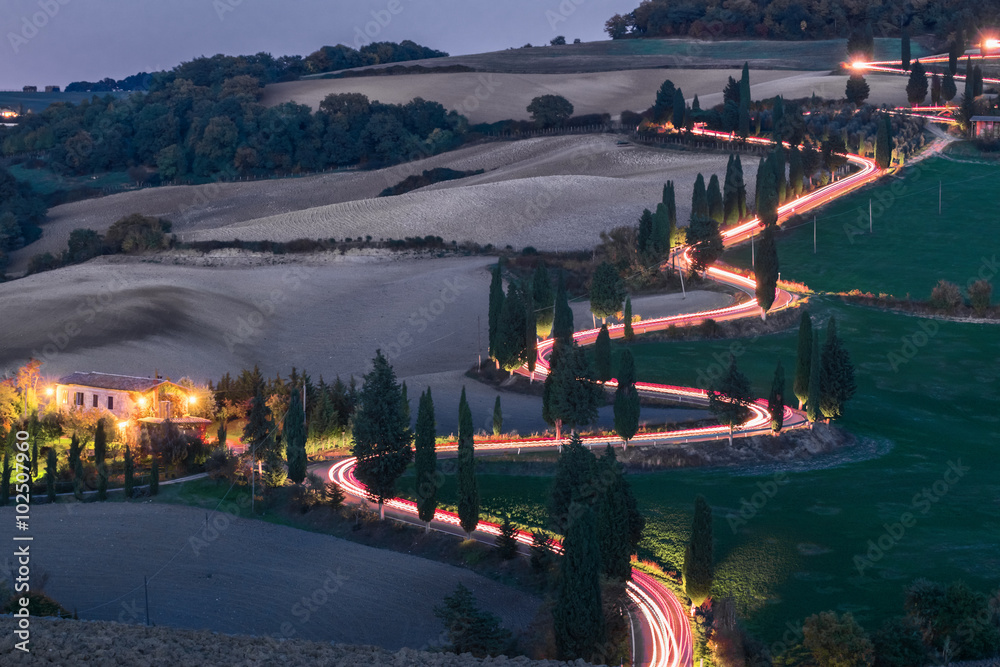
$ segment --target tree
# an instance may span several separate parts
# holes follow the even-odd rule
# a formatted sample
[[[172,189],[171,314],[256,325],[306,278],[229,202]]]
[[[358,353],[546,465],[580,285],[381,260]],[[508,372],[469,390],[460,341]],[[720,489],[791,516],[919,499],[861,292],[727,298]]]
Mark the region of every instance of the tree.
[[[543,95],[534,98],[528,106],[527,111],[531,114],[533,122],[541,128],[545,129],[562,125],[574,114],[574,106],[562,96],[554,95]]]
[[[611,341],[609,332],[606,324],[603,323],[595,343],[594,354],[595,364],[596,380],[603,384],[612,379],[611,360]]]
[[[818,667],[872,667],[875,658],[873,645],[861,626],[856,622],[849,611],[840,616],[835,612],[822,612],[807,618],[802,627],[803,645],[811,654]]]
[[[592,507],[585,506],[577,517],[570,522],[563,545],[563,555],[560,561],[560,578],[553,618],[556,646],[559,659],[569,661],[579,659],[593,661],[606,635],[600,580],[601,568],[601,557],[597,534],[597,517]]]
[[[219,427],[217,431],[217,439],[219,447],[227,447],[227,431],[226,420],[222,419]]]
[[[709,205],[707,191],[704,178],[702,174],[698,173],[693,187],[692,198],[691,220],[698,219],[708,219],[710,215]]]
[[[887,168],[890,164],[892,151],[892,145],[890,137],[889,117],[880,115],[877,120],[877,125],[875,145],[875,160],[878,166],[883,169]]]
[[[9,503],[10,497],[10,483],[12,471],[10,457],[10,447],[5,445],[2,466],[2,473],[0,473],[0,506],[5,506]]]
[[[592,313],[603,320],[621,311],[623,301],[626,295],[624,284],[616,268],[609,262],[603,261],[596,269],[591,282],[590,291],[590,305]]]
[[[107,441],[103,418],[98,420],[95,431],[94,442],[94,455],[98,478],[97,500],[102,501],[107,500],[107,473],[105,463],[107,448]]]
[[[925,69],[918,59],[913,64],[906,88],[907,98],[910,104],[915,106],[923,102],[927,96],[928,88],[928,81]]]
[[[729,225],[737,223],[745,215],[745,210],[741,210],[740,194],[741,190],[743,194],[742,204],[745,209],[745,186],[743,180],[742,168],[737,155],[731,154],[728,161],[723,190],[723,206],[724,210],[723,219],[724,224]]]
[[[806,401],[806,411],[807,417],[810,422],[814,422],[820,419],[822,415],[820,404],[821,400],[821,374],[820,351],[818,341],[818,332],[813,332],[810,359],[810,368],[808,388],[808,397]]]
[[[53,503],[57,500],[56,491],[57,459],[56,449],[54,446],[49,448],[46,465],[46,489],[48,502]]]
[[[404,380],[401,384],[401,397],[400,406],[401,416],[405,425],[409,426],[411,418],[411,413],[406,382]]]
[[[553,338],[558,342],[566,344],[572,344],[574,330],[572,310],[568,303],[568,297],[565,284],[565,278],[564,273],[560,272],[556,293],[554,307],[554,315],[551,333]]]
[[[651,246],[651,254],[654,259],[658,259],[664,257],[668,254],[671,247],[671,239],[673,228],[668,208],[664,203],[658,203],[652,219],[652,230],[650,242],[646,245]],[[670,190],[669,197],[673,197],[672,183],[668,182]]]
[[[626,581],[631,579],[631,556],[635,553],[646,521],[639,512],[622,467],[618,461],[613,447],[609,444],[597,464],[598,472],[598,479],[604,488],[597,505],[598,536],[603,574],[608,578]]]
[[[131,499],[133,494],[134,484],[134,462],[130,447],[126,445],[124,456],[124,480],[123,489],[126,500]]]
[[[675,91],[674,96],[672,112],[672,124],[676,129],[680,129],[684,127],[686,112],[686,102],[682,90],[678,87]]]
[[[931,77],[930,92],[932,105],[937,106],[941,104],[942,100],[942,83],[940,75],[935,72]]]
[[[846,86],[845,95],[848,101],[860,107],[870,95],[870,88],[861,72],[853,72],[848,79]]]
[[[903,71],[908,71],[910,68],[911,53],[910,36],[907,30],[903,29],[901,36],[901,63]]]
[[[596,465],[596,458],[590,450],[583,446],[582,441],[575,432],[567,445],[563,447],[557,463],[557,467],[550,492],[549,511],[549,522],[554,531],[565,533],[573,517],[577,515],[582,507],[591,503],[595,489]]]
[[[1000,644],[1000,628],[988,620],[995,602],[988,600],[985,594],[971,589],[968,585],[961,581],[946,585],[924,579],[918,579],[905,589],[904,607],[909,620],[919,628],[925,644],[939,654],[951,653],[951,658],[957,660],[976,660],[996,656],[997,648]]]
[[[755,273],[756,279],[756,286],[755,290],[758,302],[762,312],[762,318],[766,319],[766,314],[773,304],[777,293],[777,284],[779,269],[779,263],[774,235],[773,226],[766,226],[760,236],[760,240],[757,250]]]
[[[776,224],[778,219],[779,193],[776,175],[774,166],[775,154],[771,153],[758,170],[757,179],[756,207],[758,216],[766,228]]]
[[[635,384],[636,379],[634,359],[630,350],[626,349],[621,356],[614,402],[614,429],[627,448],[628,441],[632,439],[638,430],[640,411],[640,400]]]
[[[516,557],[518,549],[517,530],[507,514],[505,515],[504,520],[500,527],[500,532],[495,541],[495,547],[501,560],[510,560]]]
[[[151,457],[151,464],[150,477],[149,492],[150,496],[155,496],[158,494],[159,482],[159,464],[157,455],[154,452]]]
[[[776,368],[768,401],[768,411],[771,416],[771,428],[774,433],[779,433],[783,426],[783,413],[785,404],[784,399],[786,385],[784,371],[780,359]]]
[[[633,316],[630,296],[627,295],[625,301],[623,317],[624,323],[623,337],[626,342],[631,342],[635,336],[632,324]]]
[[[652,212],[645,208],[640,218],[637,236],[637,249],[639,253],[644,254],[651,250],[654,219]]]
[[[520,286],[512,281],[508,286],[507,294],[504,299],[498,327],[494,343],[493,354],[500,367],[508,371],[512,371],[518,368],[527,361],[526,329],[526,310]]]
[[[708,390],[708,409],[721,423],[729,428],[729,441],[732,446],[733,431],[735,426],[745,422],[749,413],[749,406],[754,402],[749,379],[737,368],[735,356],[730,355],[730,363],[726,373]]]
[[[532,532],[532,544],[530,548],[530,555],[529,560],[533,571],[538,574],[546,573],[553,561],[554,557],[551,538],[546,533],[541,530],[536,530]]]
[[[804,168],[802,158],[802,154],[798,146],[792,146],[789,152],[789,186],[792,197],[800,196],[803,190]]]
[[[437,506],[438,473],[435,444],[436,432],[436,425],[433,402],[430,387],[420,396],[416,426],[415,441],[415,469],[417,505],[419,518],[426,523],[426,531],[433,519]]]
[[[957,94],[957,86],[956,86],[953,73],[949,71],[944,74],[941,87],[941,100],[944,102],[949,102],[954,99]]]
[[[552,383],[550,402],[550,414],[562,424],[575,429],[590,423],[596,419],[599,404],[603,398],[603,390],[594,380],[595,374],[585,350],[575,344],[560,352],[558,362],[550,375]]]
[[[856,392],[856,386],[854,368],[848,353],[837,335],[835,318],[831,316],[827,329],[827,338],[822,351],[820,377],[820,408],[825,418],[836,419],[842,416],[845,404]]]
[[[629,20],[620,14],[616,14],[605,23],[605,31],[612,40],[624,38],[627,34],[629,25]]]
[[[782,96],[778,95],[774,98],[772,109],[772,137],[773,141],[780,145],[783,140],[785,133],[785,121],[784,102]]]
[[[491,358],[496,358],[497,333],[499,329],[500,320],[505,297],[503,289],[502,268],[502,258],[499,258],[492,271],[489,296],[488,325],[488,350]]]
[[[444,605],[434,609],[435,615],[442,620],[450,643],[450,650],[459,655],[469,653],[478,658],[500,655],[506,651],[511,641],[511,633],[500,626],[500,618],[479,609],[474,596],[463,584],[459,583],[454,593],[444,598]]]
[[[904,617],[896,617],[885,621],[877,632],[873,635],[872,640],[875,656],[874,666],[879,667],[922,667],[928,663],[928,652],[923,642],[920,630],[912,620]]]
[[[700,606],[710,596],[714,577],[714,543],[711,507],[703,495],[697,494],[695,501],[695,507],[690,538],[686,547],[682,569],[683,579],[686,594],[690,597],[694,606]]]
[[[412,435],[408,425],[404,423],[400,409],[401,389],[397,383],[394,371],[381,350],[377,350],[372,371],[365,375],[353,424],[353,440],[352,455],[357,458],[356,476],[366,487],[367,495],[379,503],[380,517],[384,520],[384,501],[395,496],[397,480],[405,471],[413,456],[411,445]]]
[[[256,386],[254,396],[251,400],[246,424],[243,430],[243,441],[251,455],[253,461],[258,462],[266,459],[270,460],[275,440],[273,430],[272,413],[263,396],[263,388],[262,383]]]
[[[289,406],[285,413],[283,424],[282,436],[286,449],[286,458],[288,470],[288,477],[294,484],[301,484],[305,479],[307,471],[307,455],[305,445],[306,441],[305,416],[298,388],[293,386],[289,400]]]
[[[724,220],[724,203],[719,181],[717,175],[713,174],[710,179],[707,190],[708,216],[719,224],[722,224]]]
[[[687,236],[688,243],[693,245],[692,255],[693,259],[692,263],[695,270],[702,271],[716,261],[721,255],[724,248],[721,233],[718,223],[709,218],[692,218],[688,227]]]
[[[77,500],[82,500],[82,493],[84,481],[84,472],[81,457],[81,447],[78,437],[75,432],[71,440],[68,456],[69,460],[69,465],[73,478],[73,487],[74,495]]]
[[[973,81],[972,86],[973,90],[972,93],[973,97],[980,97],[983,93],[983,75],[981,66],[977,64],[973,67],[972,78]]]
[[[493,417],[493,432],[494,436],[499,437],[503,431],[503,418],[501,404],[501,397],[497,395],[494,406]]]
[[[459,407],[459,426],[457,459],[458,495],[458,512],[460,524],[467,535],[471,536],[479,522],[480,506],[480,500],[477,477],[473,436],[473,421],[464,386],[463,387]]]
[[[669,251],[673,243],[673,236],[677,226],[676,200],[675,195],[674,185],[672,181],[667,181],[663,188],[662,203],[666,212],[666,233],[661,232],[659,237],[663,246],[663,252]]]
[[[748,63],[745,61],[740,82],[740,94],[738,116],[738,134],[742,137],[747,137],[750,132],[750,113],[751,92],[750,88]]]
[[[655,120],[662,122],[671,117],[672,115],[676,89],[671,80],[667,79],[661,85],[657,92],[653,108]]]
[[[964,31],[959,28],[949,48],[949,71],[952,75],[957,74],[958,60],[965,51],[965,44]]]
[[[561,45],[566,45],[566,40],[565,36],[560,35],[550,40],[550,45],[554,46]]]
[[[540,263],[533,273],[532,280],[532,300],[535,308],[537,327],[537,337],[546,338],[551,334],[553,322],[555,295],[547,269],[544,263]]]
[[[980,279],[971,283],[968,287],[968,292],[970,303],[977,315],[983,315],[991,307],[991,299],[993,288],[991,283],[985,279]]]

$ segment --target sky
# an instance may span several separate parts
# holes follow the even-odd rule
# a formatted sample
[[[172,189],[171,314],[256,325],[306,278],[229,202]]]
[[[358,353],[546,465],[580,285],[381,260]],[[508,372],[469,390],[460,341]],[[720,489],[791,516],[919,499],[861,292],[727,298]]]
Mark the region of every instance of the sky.
[[[406,39],[456,55],[500,50],[529,43],[544,44],[557,35],[589,41],[607,39],[602,26],[611,15],[633,10],[639,0],[342,0],[0,0],[0,90],[19,90],[25,85],[61,85],[80,80],[119,79],[138,72],[163,70],[201,55],[269,52],[273,55],[307,55],[321,46],[342,43],[355,47],[374,41],[401,41]]]

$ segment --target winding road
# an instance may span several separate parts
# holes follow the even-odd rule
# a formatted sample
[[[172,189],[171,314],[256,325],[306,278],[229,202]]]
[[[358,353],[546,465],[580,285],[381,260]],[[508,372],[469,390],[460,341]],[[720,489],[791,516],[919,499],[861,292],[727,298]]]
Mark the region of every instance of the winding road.
[[[674,594],[650,575],[634,568],[627,590],[639,622],[638,632],[634,632],[634,664],[653,667],[690,667],[693,662],[693,640],[686,610]],[[643,321],[634,325],[635,334],[666,329],[671,326],[694,326],[710,318],[719,321],[762,316],[756,300],[754,279],[713,265],[706,270],[707,277],[751,295],[750,300],[724,308]],[[779,207],[779,225],[795,215],[823,205],[873,181],[883,173],[872,159],[856,155],[846,155],[847,159],[860,169],[852,174]],[[729,435],[728,426],[716,425],[672,431],[638,434],[633,440],[647,445],[715,440]],[[707,405],[708,394],[704,389],[637,382],[639,393],[649,396],[668,397],[676,401]],[[349,458],[333,464],[328,471],[329,479],[343,488],[346,494],[359,499],[366,499],[366,488],[354,477],[355,459]],[[476,443],[477,451],[506,451],[530,448],[553,448],[564,444],[569,439],[534,438]],[[749,419],[734,430],[734,437],[745,437],[770,432],[770,418],[766,400],[759,399],[752,405]],[[763,228],[760,220],[755,218],[723,231],[723,242],[727,246],[743,243]],[[396,498],[384,504],[388,515],[416,524],[416,505],[412,501]],[[431,525],[435,529],[464,536],[456,514],[438,510]],[[539,343],[535,375],[545,376],[549,370],[548,360],[554,341],[548,339]],[[809,427],[804,413],[785,406],[784,429],[793,429]],[[661,269],[667,270],[672,260],[682,270],[690,266],[690,247],[676,250]],[[779,287],[771,311],[791,307],[799,297]],[[499,526],[481,521],[474,537],[489,542],[499,534]],[[575,332],[574,340],[581,345],[592,344],[596,339],[599,329]],[[582,438],[586,445],[617,444],[621,439],[613,435]],[[693,130],[698,134],[725,139],[732,138],[729,134],[707,130]],[[612,339],[624,336],[624,325],[609,326]],[[523,544],[531,545],[531,533],[520,532],[516,538]],[[749,137],[748,143],[771,144],[768,139]],[[438,451],[456,451],[457,444],[440,445]],[[516,371],[524,376],[530,374],[526,366]],[[616,381],[612,380],[606,385],[616,387]]]

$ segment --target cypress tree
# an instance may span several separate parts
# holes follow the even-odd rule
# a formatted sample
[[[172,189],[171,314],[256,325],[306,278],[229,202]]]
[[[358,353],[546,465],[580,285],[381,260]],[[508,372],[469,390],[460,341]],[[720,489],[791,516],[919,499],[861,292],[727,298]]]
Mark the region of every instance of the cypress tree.
[[[537,322],[535,314],[535,305],[533,299],[533,289],[531,283],[526,281],[522,283],[520,293],[525,310],[523,318],[524,328],[524,356],[529,372],[534,373],[537,362]]]
[[[818,341],[819,332],[813,332],[810,357],[811,361],[810,368],[808,397],[806,403],[806,411],[807,417],[810,422],[814,422],[822,418],[821,403],[821,360]]]
[[[630,296],[626,296],[623,315],[624,323],[623,337],[625,341],[629,342],[633,340],[635,335],[632,324],[633,316]]]
[[[803,188],[804,170],[801,152],[797,146],[792,146],[789,152],[789,185],[793,198],[801,195]]]
[[[409,426],[411,422],[411,411],[408,396],[408,389],[405,381],[403,381],[401,385],[401,397],[400,406],[401,416],[405,425]]]
[[[537,327],[537,336],[544,339],[550,335],[552,329],[554,312],[555,294],[545,263],[540,263],[534,271],[532,282],[532,300],[535,307]]]
[[[50,503],[55,502],[57,498],[56,493],[57,457],[56,449],[53,445],[49,450],[47,455],[46,472],[46,484],[47,498]]]
[[[756,280],[756,293],[758,304],[762,310],[762,319],[766,319],[766,314],[773,304],[776,296],[779,267],[779,263],[774,235],[773,226],[766,226],[760,236],[760,240],[757,251],[755,272]]]
[[[368,496],[379,503],[380,517],[384,519],[384,501],[395,496],[397,480],[405,471],[413,456],[411,445],[412,433],[403,421],[400,408],[401,390],[392,367],[381,351],[377,349],[372,371],[365,375],[359,398],[359,402],[353,421],[353,440],[352,455],[357,458],[356,477],[366,485]]]
[[[889,138],[889,131],[885,119],[879,117],[877,121],[877,130],[875,144],[875,162],[880,168],[884,169],[889,166],[891,159],[891,146]]]
[[[564,274],[560,271],[554,305],[554,317],[551,332],[552,337],[558,341],[567,344],[572,344],[574,331],[573,318],[573,314],[568,302],[568,298],[566,290]]]
[[[669,250],[673,244],[673,238],[677,228],[677,218],[675,192],[673,181],[669,181],[664,185],[663,199],[662,203],[666,209],[668,230],[665,250]]]
[[[799,403],[800,411],[808,398],[811,367],[811,358],[813,331],[811,318],[807,312],[803,311],[800,320],[798,339],[796,369],[793,385],[793,391]]]
[[[651,248],[651,240],[653,233],[653,213],[648,209],[645,208],[640,218],[637,237],[637,249],[639,253],[647,253]]]
[[[286,447],[286,457],[288,472],[288,477],[294,484],[301,484],[305,479],[307,471],[307,465],[305,417],[298,388],[293,386],[289,400],[289,406],[284,416],[282,436]]]
[[[904,29],[901,36],[901,63],[903,71],[908,71],[910,67],[911,52],[910,37],[908,31]]]
[[[837,334],[835,318],[831,316],[827,329],[827,337],[821,354],[820,387],[820,410],[826,419],[836,419],[842,416],[845,404],[856,393],[856,384],[854,370],[848,353]]]
[[[503,431],[503,419],[500,395],[497,395],[494,406],[493,415],[493,435],[499,437]]]
[[[783,98],[779,95],[774,98],[772,110],[772,137],[773,141],[777,142],[779,149],[784,135],[784,129],[785,119]]]
[[[694,606],[699,606],[710,596],[714,577],[714,543],[711,507],[703,495],[697,494],[695,501],[695,507],[690,540],[686,548],[682,570],[685,592],[691,599]]]
[[[652,231],[650,241],[647,245],[653,253],[653,257],[658,259],[668,252],[670,245],[670,228],[669,217],[665,204],[658,203],[652,218]]]
[[[243,430],[243,441],[254,462],[270,458],[271,451],[276,441],[273,432],[272,414],[263,396],[262,387],[258,386],[251,402],[246,424]],[[398,401],[396,407],[398,412]]]
[[[130,447],[126,446],[124,456],[124,482],[123,489],[126,500],[132,499],[134,487],[134,462]]]
[[[656,121],[663,122],[671,117],[675,96],[675,87],[671,80],[667,79],[661,85],[657,92],[654,104],[654,117]]]
[[[930,90],[931,96],[931,103],[935,106],[940,105],[942,101],[942,85],[941,78],[938,73],[934,73],[931,78],[931,86]]]
[[[965,49],[964,31],[959,29],[954,40],[951,43],[949,51],[949,72],[953,75],[957,74],[958,68],[958,61]]]
[[[626,348],[621,355],[614,402],[614,424],[616,433],[621,437],[627,448],[628,441],[632,439],[638,430],[640,410],[640,400],[635,384],[636,379],[634,361],[631,351]]]
[[[599,478],[604,488],[597,505],[598,537],[603,575],[609,578],[626,581],[631,579],[631,556],[635,549],[630,540],[629,509],[626,502],[627,485],[621,465],[617,460],[613,447],[609,444],[597,464]]]
[[[971,99],[975,96],[974,92],[975,82],[974,71],[971,62],[971,56],[967,58],[965,69],[964,92],[964,97],[967,99]]]
[[[158,494],[159,480],[159,466],[157,454],[153,453],[151,457],[151,465],[149,491],[150,496],[155,496]]]
[[[785,387],[785,379],[783,367],[779,359],[774,376],[768,402],[768,410],[771,416],[771,428],[774,433],[779,433],[783,426],[783,418]]]
[[[973,85],[972,83],[973,91],[973,97],[980,97],[983,93],[983,76],[981,66],[977,64],[973,69]]]
[[[458,498],[458,512],[460,525],[469,537],[480,521],[480,499],[475,467],[475,457],[473,435],[473,421],[463,385],[459,406],[459,426],[457,464]]]
[[[507,294],[503,302],[499,325],[494,342],[493,357],[504,370],[511,371],[515,370],[527,361],[526,338],[525,331],[527,324],[525,320],[526,310],[519,286],[512,281],[508,286]]]
[[[685,126],[686,108],[685,98],[681,89],[677,88],[675,91],[672,113],[672,123],[674,127],[679,130]]]
[[[560,579],[553,619],[556,646],[559,659],[570,661],[578,659],[589,661],[596,657],[602,663],[598,647],[605,641],[606,627],[603,612],[600,580],[601,568],[601,557],[597,534],[597,519],[593,509],[588,506],[583,508],[579,515],[570,523],[563,546],[564,553],[560,561]]]
[[[739,213],[738,208],[735,158],[734,154],[729,154],[723,188],[723,223],[727,225],[735,224],[739,219]]]
[[[724,219],[724,206],[722,194],[719,181],[717,175],[713,174],[710,178],[706,193],[707,199],[709,217],[714,220],[719,224],[723,223]]]
[[[747,137],[750,132],[750,106],[751,94],[750,87],[748,62],[744,63],[740,84],[739,116],[738,119],[738,134],[742,137]]]
[[[741,160],[740,155],[736,153],[735,158],[735,176],[737,191],[737,203],[739,214],[739,219],[744,219],[747,215],[749,210],[747,204],[747,194],[744,173]]]
[[[915,60],[912,67],[906,88],[907,98],[910,104],[915,106],[923,102],[927,96],[928,88],[928,83],[926,71],[919,60]]]
[[[596,379],[603,384],[612,379],[611,360],[611,341],[609,332],[606,324],[602,324],[601,328],[596,339],[594,352]]]
[[[957,94],[957,87],[955,83],[953,72],[946,72],[943,78],[941,88],[941,100],[945,102],[949,102],[954,99]]]
[[[572,515],[580,510],[582,505],[590,503],[593,499],[589,492],[595,490],[596,459],[591,451],[584,446],[578,434],[573,433],[567,445],[563,447],[559,457],[550,493],[549,509],[549,523],[553,530],[563,533],[567,531]]]
[[[495,541],[495,547],[501,560],[510,560],[516,557],[518,548],[518,543],[516,538],[517,530],[513,523],[510,520],[509,515],[505,515],[504,520],[500,527],[500,532]]]
[[[721,423],[729,428],[729,441],[731,446],[734,427],[746,421],[753,398],[749,379],[738,369],[735,357],[731,353],[729,366],[726,372],[708,391],[708,409]]]
[[[617,269],[609,262],[603,261],[596,269],[592,278],[590,289],[590,307],[593,314],[603,320],[616,314],[621,311],[623,301],[626,295],[624,284]]]
[[[415,469],[418,518],[426,523],[426,528],[429,532],[429,524],[433,519],[437,505],[438,474],[435,444],[436,432],[436,423],[430,387],[420,396],[416,426],[415,441]]]
[[[549,408],[550,414],[553,418],[560,420],[561,424],[575,429],[593,422],[597,416],[598,406],[604,397],[602,388],[594,380],[595,374],[586,351],[576,344],[560,352],[558,361],[551,375],[552,385]]]
[[[704,178],[702,174],[698,173],[695,182],[692,197],[691,219],[709,219],[709,206],[707,192]]]
[[[503,282],[502,275],[502,258],[498,258],[497,263],[493,269],[492,272],[489,296],[488,327],[489,354],[491,358],[496,358],[497,333],[499,329],[504,300]]]
[[[700,102],[697,94],[696,94],[692,102],[691,110],[694,111],[701,111]]]
[[[845,98],[859,108],[870,95],[870,87],[867,83],[863,75],[858,72],[853,72],[848,79],[845,90]]]
[[[217,438],[219,447],[227,447],[227,429],[226,420],[222,419],[219,427],[217,431]]]
[[[773,152],[757,174],[757,214],[763,224],[767,227],[777,224],[778,216],[779,194],[773,164],[775,158]]]
[[[69,451],[69,465],[73,478],[73,485],[74,495],[77,500],[82,500],[83,481],[84,472],[81,457],[81,449],[78,437],[75,432],[71,440]]]
[[[98,480],[97,499],[104,502],[107,498],[107,474],[105,462],[106,457],[107,443],[104,421],[104,418],[98,420],[95,431],[94,442],[94,449],[95,463],[97,470]]]
[[[530,548],[530,563],[533,571],[537,574],[542,574],[546,572],[551,564],[554,557],[551,538],[541,530],[532,531],[532,544]]]

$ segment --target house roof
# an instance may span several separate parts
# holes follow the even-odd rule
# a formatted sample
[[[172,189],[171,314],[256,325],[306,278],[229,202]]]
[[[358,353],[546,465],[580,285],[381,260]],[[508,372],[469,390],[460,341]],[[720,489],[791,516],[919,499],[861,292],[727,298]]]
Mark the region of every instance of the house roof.
[[[136,392],[145,392],[165,384],[175,384],[163,379],[109,374],[97,372],[76,372],[59,379],[59,384],[68,385],[78,385],[103,389]]]

